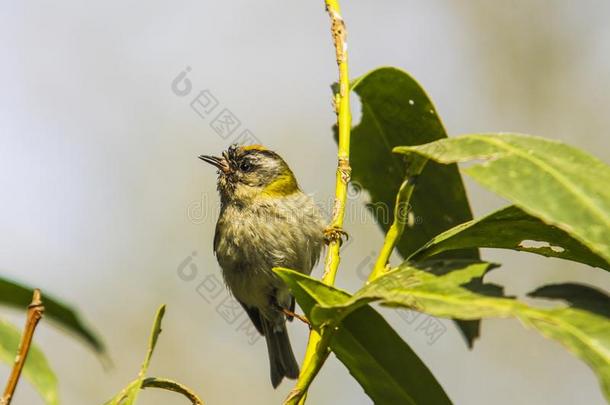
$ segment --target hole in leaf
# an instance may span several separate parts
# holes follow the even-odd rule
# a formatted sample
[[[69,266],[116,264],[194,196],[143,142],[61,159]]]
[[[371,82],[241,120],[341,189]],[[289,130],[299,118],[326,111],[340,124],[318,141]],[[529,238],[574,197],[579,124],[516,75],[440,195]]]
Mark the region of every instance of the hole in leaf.
[[[529,249],[535,249],[548,248],[556,253],[561,253],[565,251],[564,247],[552,245],[548,242],[544,241],[528,240],[524,240],[519,243],[519,247]]]

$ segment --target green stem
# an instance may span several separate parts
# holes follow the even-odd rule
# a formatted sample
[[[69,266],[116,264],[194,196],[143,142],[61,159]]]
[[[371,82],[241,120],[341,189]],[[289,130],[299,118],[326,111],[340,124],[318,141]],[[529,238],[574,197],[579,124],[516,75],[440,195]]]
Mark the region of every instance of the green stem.
[[[342,232],[347,196],[347,189],[351,174],[351,169],[349,161],[350,147],[351,114],[349,100],[349,78],[347,52],[346,32],[345,25],[340,13],[340,7],[337,0],[325,0],[326,8],[331,20],[331,30],[336,53],[339,75],[339,92],[334,95],[334,102],[337,114],[338,136],[338,165],[336,173],[335,201],[330,228]],[[328,357],[329,349],[329,342],[333,331],[324,330],[319,333],[312,329],[310,334],[302,369],[294,389],[286,400],[284,404],[304,404],[308,388]],[[341,243],[340,237],[329,242],[325,263],[325,270],[321,281],[328,285],[334,284],[340,261],[339,251]]]
[[[143,389],[151,387],[163,389],[175,392],[184,395],[187,399],[191,401],[192,405],[204,405],[203,401],[197,396],[194,392],[184,385],[172,380],[162,378],[150,377],[143,380],[141,387]]]
[[[351,168],[349,163],[350,147],[351,114],[349,100],[349,83],[346,34],[345,25],[341,16],[338,1],[326,0],[326,7],[331,19],[331,30],[336,51],[336,55],[339,73],[339,92],[334,95],[334,101],[337,113],[338,135],[338,164],[336,175],[335,200],[330,228],[342,231],[347,195],[347,189],[351,174]],[[341,240],[336,239],[331,241],[328,247],[325,263],[325,269],[322,282],[333,286],[340,261],[339,251]]]
[[[327,358],[329,353],[329,342],[331,335],[331,331],[324,331],[320,334],[313,330],[310,334],[309,340],[301,372],[298,380],[295,386],[285,401],[283,405],[304,405],[309,387],[320,370]]]
[[[427,160],[420,157],[414,157],[408,166],[406,178],[401,185],[396,198],[394,213],[394,220],[387,233],[381,250],[374,267],[367,281],[369,283],[383,274],[386,270],[389,259],[391,254],[402,235],[405,227],[408,222],[408,217],[410,209],[410,200],[415,187],[417,177],[422,172]]]

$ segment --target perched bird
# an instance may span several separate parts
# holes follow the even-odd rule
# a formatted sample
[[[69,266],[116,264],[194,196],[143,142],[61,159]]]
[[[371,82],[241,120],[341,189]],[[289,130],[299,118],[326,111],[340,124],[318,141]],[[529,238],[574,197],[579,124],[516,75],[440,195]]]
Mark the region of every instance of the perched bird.
[[[243,146],[233,145],[219,157],[203,155],[198,158],[218,168],[217,188],[220,194],[221,208],[214,235],[214,249],[226,284],[235,298],[240,302],[258,331],[265,336],[270,364],[271,383],[275,389],[284,378],[298,378],[299,367],[294,357],[286,327],[286,319],[293,320],[295,301],[286,284],[272,271],[272,267],[283,267],[310,274],[320,255],[325,239],[325,224],[313,200],[301,191],[293,173],[286,163],[278,154],[259,145]]]

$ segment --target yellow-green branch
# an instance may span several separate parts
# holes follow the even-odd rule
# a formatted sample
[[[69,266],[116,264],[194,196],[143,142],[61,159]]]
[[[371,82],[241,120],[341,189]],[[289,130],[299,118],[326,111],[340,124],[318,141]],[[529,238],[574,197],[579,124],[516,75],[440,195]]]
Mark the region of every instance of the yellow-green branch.
[[[349,101],[349,82],[347,56],[347,48],[345,24],[341,16],[338,2],[326,0],[326,7],[331,20],[331,30],[336,52],[336,57],[339,70],[339,92],[334,95],[334,103],[338,117],[338,164],[336,174],[335,200],[330,228],[338,231],[342,231],[347,195],[347,189],[351,174],[351,168],[349,163],[350,145],[351,115]],[[329,244],[325,264],[325,269],[322,281],[327,284],[333,285],[340,260],[339,251],[341,238],[333,238]]]
[[[351,169],[349,161],[350,143],[351,115],[349,101],[349,81],[346,34],[345,24],[340,12],[340,8],[337,0],[325,0],[326,8],[331,20],[331,29],[339,72],[339,91],[334,96],[334,103],[337,115],[338,135],[338,163],[336,175],[335,200],[330,227],[338,237],[332,238],[328,246],[325,262],[325,268],[322,281],[330,286],[334,284],[340,260],[340,255],[341,235],[344,219],[345,208],[347,197],[347,189],[351,174]],[[304,404],[308,388],[327,358],[329,351],[328,345],[332,331],[318,333],[312,329],[309,339],[300,375],[294,388],[284,404]]]
[[[329,355],[329,342],[331,335],[330,331],[326,333],[319,334],[312,329],[310,333],[308,344],[298,381],[293,389],[285,401],[283,405],[301,405],[305,404],[306,397],[309,387]]]

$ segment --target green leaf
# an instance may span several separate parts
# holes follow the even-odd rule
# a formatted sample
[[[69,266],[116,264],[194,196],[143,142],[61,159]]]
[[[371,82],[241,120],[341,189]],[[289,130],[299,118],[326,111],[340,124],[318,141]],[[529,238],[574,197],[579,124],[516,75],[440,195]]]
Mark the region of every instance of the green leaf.
[[[55,322],[67,330],[75,334],[86,341],[98,354],[103,354],[105,350],[104,346],[100,339],[84,324],[77,312],[67,305],[49,295],[44,293],[45,318]],[[30,303],[34,289],[7,279],[0,278],[0,304],[20,309],[26,308]]]
[[[162,320],[165,313],[165,305],[162,305],[157,311],[149,339],[148,349],[144,360],[139,372],[136,380],[132,382],[111,400],[105,403],[108,405],[131,405],[135,404],[138,395],[146,376],[150,361],[156,345],[158,337],[162,330],[161,325]]]
[[[340,361],[344,364],[374,402],[381,404],[429,404],[442,405],[451,403],[445,392],[427,367],[410,347],[400,337],[377,311],[368,306],[362,306],[340,321],[330,341],[330,347]],[[351,297],[348,293],[326,285],[315,279],[287,269],[274,269],[279,276],[288,284],[302,309],[308,317],[316,304],[323,303],[327,305],[340,305]]]
[[[179,393],[186,397],[194,405],[204,405],[203,401],[189,388],[184,385],[172,380],[154,377],[150,377],[143,380],[142,384],[142,388],[158,388]]]
[[[352,180],[370,193],[369,207],[383,231],[387,232],[393,218],[396,195],[405,178],[406,168],[405,160],[391,151],[395,146],[420,144],[448,137],[431,101],[421,86],[405,72],[395,68],[385,67],[374,70],[354,81],[351,88],[360,98],[362,106],[362,120],[352,131],[350,163],[352,167]],[[399,253],[406,258],[433,237],[445,230],[472,219],[472,215],[457,166],[444,166],[430,162],[420,176],[411,201],[411,208],[416,218],[413,230],[396,246]],[[460,252],[452,252],[450,257],[479,258],[475,248]]]
[[[589,286],[573,283],[562,283],[543,286],[529,293],[528,296],[536,298],[561,299],[567,302],[573,307],[589,311],[610,319],[610,298],[605,292]]]
[[[183,395],[194,405],[204,405],[203,401],[188,387],[178,382],[164,378],[148,377],[141,381],[137,379],[133,381],[119,393],[116,397],[105,403],[105,405],[124,405],[128,404],[126,396],[126,393],[135,389],[139,384],[141,389],[152,388],[158,388],[178,393]]]
[[[534,253],[549,257],[555,257],[578,262],[605,269],[610,271],[610,263],[564,231],[554,226],[548,225],[515,206],[508,206],[485,217],[459,225],[435,237],[408,259],[419,261],[449,250],[469,248],[474,247],[501,248]]]
[[[55,405],[59,403],[58,386],[58,382],[54,373],[51,369],[46,358],[41,350],[32,342],[22,373],[22,376],[33,386],[43,399],[47,405]],[[21,332],[14,326],[0,319],[0,360],[12,366],[14,362],[18,349],[21,337]]]
[[[417,145],[448,137],[432,102],[417,81],[404,71],[390,67],[382,67],[366,74],[353,82],[352,89],[360,98],[362,106],[362,120],[352,131],[350,148],[353,184],[367,190],[370,196],[370,202],[367,206],[383,231],[387,232],[394,218],[395,201],[397,192],[405,179],[407,166],[404,159],[392,153],[393,147],[403,145]],[[445,166],[429,162],[419,177],[409,205],[414,218],[412,229],[406,229],[396,248],[403,258],[408,257],[433,237],[446,230],[473,218],[465,192],[461,177],[455,165]],[[479,334],[479,321],[457,322],[469,346]],[[472,248],[447,252],[444,257],[479,259],[478,249]]]
[[[475,134],[446,139],[423,145],[398,147],[395,151],[401,153],[416,153],[445,164],[483,159],[463,170],[481,184],[510,201],[531,215],[568,233],[606,261],[610,261],[610,185],[610,166],[577,149],[559,142],[537,137],[515,134]]]
[[[532,307],[513,299],[496,297],[477,293],[465,287],[468,283],[483,276],[494,266],[488,263],[467,261],[435,261],[418,268],[405,264],[370,283],[341,305],[328,305],[322,302],[312,309],[309,319],[315,324],[331,327],[363,306],[373,301],[378,301],[383,305],[397,307],[405,307],[439,317],[467,319],[516,317],[525,325],[534,328],[546,337],[556,340],[588,364],[598,376],[605,396],[610,400],[610,320],[594,313],[575,308],[565,307],[546,309]]]

